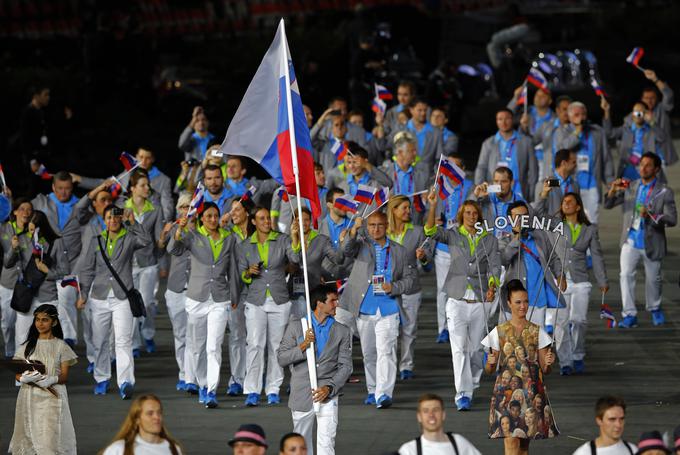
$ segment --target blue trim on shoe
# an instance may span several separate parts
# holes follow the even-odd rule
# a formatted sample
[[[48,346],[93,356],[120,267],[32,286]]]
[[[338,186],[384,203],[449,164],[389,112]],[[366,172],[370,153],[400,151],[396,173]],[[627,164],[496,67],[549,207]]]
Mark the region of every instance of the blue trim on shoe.
[[[624,317],[623,321],[622,321],[618,323],[618,327],[623,328],[633,328],[638,326],[637,316],[630,316],[630,315]]]
[[[280,394],[272,393],[267,395],[267,400],[269,405],[276,405],[281,403],[281,401],[279,395]]]
[[[179,391],[186,391],[186,384],[184,380],[179,380],[176,384],[176,390]]]
[[[443,329],[439,334],[436,341],[439,344],[449,343],[449,338],[450,337],[448,329]]]
[[[200,392],[198,385],[197,385],[193,383],[186,383],[185,387],[185,391],[192,395],[196,395],[199,394],[199,390]]]
[[[468,396],[464,396],[456,400],[456,406],[458,411],[469,411],[471,408],[471,400]]]
[[[249,393],[246,398],[245,403],[246,406],[250,407],[254,407],[259,405],[259,403],[260,397],[258,393]]]
[[[406,380],[413,379],[415,376],[413,371],[411,370],[402,370],[400,373],[400,379],[402,380]]]
[[[71,349],[75,349],[76,344],[76,340],[75,339],[65,338],[64,341]]]
[[[230,385],[229,386],[227,390],[227,395],[230,396],[238,396],[242,394],[243,392],[243,387],[238,383],[235,382]]]
[[[146,352],[149,353],[155,353],[156,351],[156,345],[154,340],[152,339],[146,339],[144,340],[145,342]]]
[[[563,376],[568,376],[572,375],[574,370],[573,369],[571,366],[565,366],[560,368],[560,375]]]
[[[574,360],[574,373],[577,374],[583,374],[585,371],[585,367],[584,360]]]
[[[94,391],[94,395],[106,395],[108,392],[109,384],[109,380],[103,380],[105,381],[98,382],[95,386]]]
[[[368,405],[375,405],[376,403],[376,401],[374,393],[369,393],[366,398],[363,402],[363,404]]]
[[[665,316],[662,309],[658,307],[658,309],[652,311],[652,322],[654,326],[659,326],[665,324]]]
[[[87,370],[86,368],[87,373],[92,374],[94,371],[94,363],[92,362],[88,362]]]
[[[218,407],[218,403],[215,392],[209,392],[206,394],[206,398],[205,402],[206,408],[211,409]]]
[[[141,357],[141,352],[139,348],[136,348],[132,350],[133,359],[134,358],[136,359]]]
[[[207,400],[208,390],[207,392],[207,387],[203,387],[199,389],[199,397],[198,402],[202,404],[205,404]]]
[[[376,405],[377,409],[384,409],[388,408],[393,404],[392,399],[391,397],[384,394],[378,398]]]
[[[126,400],[131,398],[134,390],[134,386],[129,382],[125,382],[121,385],[120,390],[120,395],[123,400]]]

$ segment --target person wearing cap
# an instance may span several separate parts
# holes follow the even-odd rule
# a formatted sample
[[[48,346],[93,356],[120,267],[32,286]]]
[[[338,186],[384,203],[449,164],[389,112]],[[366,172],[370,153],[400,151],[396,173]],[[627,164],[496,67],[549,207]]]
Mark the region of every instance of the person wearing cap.
[[[670,455],[671,451],[667,448],[659,431],[654,430],[642,433],[642,434],[638,443],[638,450],[635,455]]]
[[[622,398],[613,396],[604,396],[597,400],[595,407],[595,421],[599,428],[599,436],[595,439],[585,443],[576,450],[572,455],[631,455],[635,454],[637,447],[633,444],[622,440],[625,424],[626,404]]]
[[[673,441],[674,451],[675,455],[680,455],[680,425],[674,429],[673,436]]]
[[[286,328],[277,353],[278,361],[281,367],[289,367],[291,371],[290,392],[288,405],[292,412],[294,431],[299,433],[305,438],[308,454],[313,455],[313,431],[315,416],[317,424],[317,455],[333,455],[335,451],[335,438],[338,421],[338,394],[352,373],[351,336],[349,328],[336,321],[334,317],[339,302],[336,287],[318,286],[310,292],[310,304],[312,312],[311,327],[304,332],[300,316],[292,318]],[[317,383],[317,388],[312,392],[307,361],[307,350],[314,342]],[[313,409],[313,402],[319,403],[319,410]],[[303,318],[305,326],[309,327],[306,314]]]
[[[233,437],[227,444],[232,447],[234,455],[265,455],[268,446],[265,433],[261,426],[254,424],[241,424]]]

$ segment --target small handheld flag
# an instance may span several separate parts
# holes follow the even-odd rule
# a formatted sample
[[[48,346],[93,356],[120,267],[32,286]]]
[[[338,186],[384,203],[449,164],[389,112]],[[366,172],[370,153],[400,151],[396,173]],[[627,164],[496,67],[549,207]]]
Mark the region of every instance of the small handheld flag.
[[[413,205],[416,211],[417,212],[422,213],[426,211],[426,207],[425,204],[422,199],[422,194],[414,194],[413,197]]]
[[[36,227],[32,238],[32,246],[33,254],[37,256],[38,255],[40,255],[42,260],[42,258],[44,248],[42,244],[40,243],[39,238],[39,234],[40,228]]]
[[[119,159],[123,165],[126,171],[129,171],[137,165],[137,161],[133,156],[128,153],[124,151],[120,155]]]
[[[353,214],[357,212],[359,207],[359,203],[353,200],[350,195],[342,195],[344,196],[337,197],[334,203],[334,207],[344,212],[349,212]]]
[[[384,86],[379,84],[374,84],[377,98],[387,101],[392,101],[393,97],[392,93]]]
[[[601,303],[600,319],[604,319],[607,328],[615,328],[617,325],[617,323],[613,313],[608,305],[603,303],[602,305]]]
[[[278,190],[277,194],[278,198],[283,201],[288,202],[289,200],[289,195],[285,188],[286,187],[282,187]]]
[[[334,140],[334,142],[331,147],[331,151],[335,156],[338,163],[343,161],[348,152],[348,148],[345,141]]]
[[[376,193],[374,198],[377,205],[380,206],[384,205],[388,200],[390,196],[390,191],[389,187],[381,187]]]
[[[40,164],[38,168],[35,172],[35,175],[39,176],[41,179],[45,180],[49,180],[52,178],[52,174],[49,173],[46,168],[43,164]]]
[[[204,194],[205,190],[202,182],[199,182],[196,188],[193,196],[190,202],[189,209],[187,216],[189,219],[195,215],[199,215],[203,211],[204,199]]]
[[[248,200],[252,198],[256,191],[256,187],[252,185],[250,185],[245,193],[241,196],[240,201]]]
[[[528,93],[528,85],[525,83],[518,99],[516,103],[519,107],[519,105],[527,105]]]
[[[531,68],[527,77],[526,81],[545,92],[549,93],[548,83],[547,80],[541,71],[535,68]]]
[[[338,296],[341,296],[344,291],[345,288],[348,280],[346,277],[345,279],[337,280],[336,282],[337,292]]]
[[[440,159],[440,173],[450,179],[454,186],[460,185],[464,181],[465,177],[465,172],[453,162],[446,159],[442,156]]]
[[[356,193],[354,197],[354,201],[361,203],[367,204],[371,204],[375,195],[376,189],[372,187],[367,185],[359,184]]]
[[[640,47],[635,47],[632,51],[630,55],[626,58],[626,61],[634,66],[638,67],[640,70],[639,62],[643,56],[644,54],[644,49]]]
[[[440,199],[445,200],[453,194],[453,189],[448,186],[447,179],[442,175],[441,175],[438,180],[438,184],[439,194]]]
[[[597,96],[602,97],[606,97],[607,95],[604,91],[600,83],[594,78],[592,78],[591,81],[591,85],[593,88]]]

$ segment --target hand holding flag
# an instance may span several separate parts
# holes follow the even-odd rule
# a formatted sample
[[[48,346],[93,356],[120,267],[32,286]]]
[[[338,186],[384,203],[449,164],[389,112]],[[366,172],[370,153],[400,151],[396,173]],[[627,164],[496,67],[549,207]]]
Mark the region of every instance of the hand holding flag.
[[[30,162],[31,168],[35,175],[39,176],[42,180],[49,180],[52,178],[52,174],[49,173],[44,165],[40,163],[39,164],[37,160],[33,159]]]
[[[441,156],[439,166],[439,173],[447,177],[452,182],[454,187],[462,184],[465,178],[465,172],[453,162]]]
[[[602,98],[607,96],[600,83],[593,77],[591,80],[591,85],[595,91],[596,95]]]
[[[61,287],[63,288],[67,288],[65,287],[70,286],[75,287],[77,291],[80,299],[81,293],[81,291],[78,276],[76,275],[65,275],[61,282]]]
[[[344,161],[344,159],[348,152],[348,148],[346,143],[342,140],[337,140],[333,139],[334,143],[331,147],[331,151],[335,156],[337,162],[339,163]]]

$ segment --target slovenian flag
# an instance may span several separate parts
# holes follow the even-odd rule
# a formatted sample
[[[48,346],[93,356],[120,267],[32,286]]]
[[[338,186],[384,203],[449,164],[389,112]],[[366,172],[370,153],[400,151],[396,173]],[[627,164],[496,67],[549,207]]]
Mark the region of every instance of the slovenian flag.
[[[422,213],[426,211],[426,206],[422,199],[422,194],[417,194],[413,195],[413,205],[416,211],[417,212]]]
[[[52,174],[49,173],[46,168],[43,164],[40,164],[38,168],[35,172],[35,175],[39,176],[41,179],[45,180],[49,180],[52,178]]]
[[[129,171],[134,168],[137,164],[137,162],[135,158],[127,152],[123,151],[120,156],[119,159],[123,165],[126,171]]]
[[[359,207],[359,203],[353,200],[350,195],[342,195],[344,196],[337,197],[334,203],[334,207],[344,212],[356,213]]]
[[[114,200],[118,198],[122,192],[122,187],[120,183],[116,181],[109,187],[109,191],[111,195]]]
[[[389,101],[393,100],[393,96],[391,92],[384,86],[379,84],[375,84],[374,83],[376,96],[381,100]]]
[[[199,215],[203,211],[204,201],[204,194],[205,190],[202,182],[199,182],[195,190],[192,198],[190,202],[189,209],[187,216],[189,219],[195,215]]]
[[[375,194],[374,198],[375,200],[377,205],[380,206],[384,205],[388,200],[390,196],[390,191],[389,187],[381,187]]]
[[[80,292],[79,280],[78,279],[77,275],[65,275],[61,282],[61,287],[64,288],[68,286],[71,286],[75,288]]]
[[[465,177],[465,172],[460,168],[453,162],[446,159],[442,156],[440,159],[440,173],[450,179],[454,186],[460,185],[464,181]]]
[[[603,97],[607,96],[599,82],[594,78],[592,78],[591,81],[591,85],[593,88],[597,96]]]
[[[518,99],[516,104],[518,105],[518,106],[527,104],[528,96],[528,85],[525,83],[522,90],[519,98]]]
[[[609,328],[615,328],[617,325],[616,320],[613,313],[610,308],[607,304],[601,304],[600,319],[605,319],[606,326]]]
[[[331,151],[334,155],[337,162],[342,162],[347,154],[348,152],[348,148],[345,141],[333,139],[335,141],[331,147]]]
[[[379,112],[384,114],[387,108],[387,106],[385,102],[377,97],[373,99],[372,106],[371,108],[373,112],[378,113]]]
[[[644,49],[640,47],[635,47],[627,58],[626,61],[631,64],[635,66],[639,66],[639,62],[643,56],[644,54]]]
[[[354,196],[354,200],[360,203],[371,204],[375,195],[376,189],[372,187],[367,185],[359,184],[357,190],[356,194]]]
[[[438,185],[439,195],[440,199],[445,200],[453,194],[453,188],[449,187],[449,185],[446,178],[442,175],[438,178]]]
[[[40,228],[36,227],[32,238],[32,242],[33,254],[37,256],[38,255],[42,256],[42,255],[44,248],[42,244],[40,243],[39,238],[39,234]]]
[[[286,187],[282,187],[278,190],[277,194],[278,198],[283,201],[287,202],[289,201],[289,197],[288,193],[285,188]]]
[[[545,92],[549,92],[548,84],[547,80],[541,71],[535,68],[531,68],[528,75],[526,79],[531,84]]]
[[[337,292],[338,296],[341,296],[344,291],[345,288],[348,281],[346,277],[345,279],[337,280],[336,283]]]
[[[240,199],[241,201],[246,200],[252,199],[253,195],[255,194],[256,188],[255,186],[251,185],[250,185],[247,190]]]

